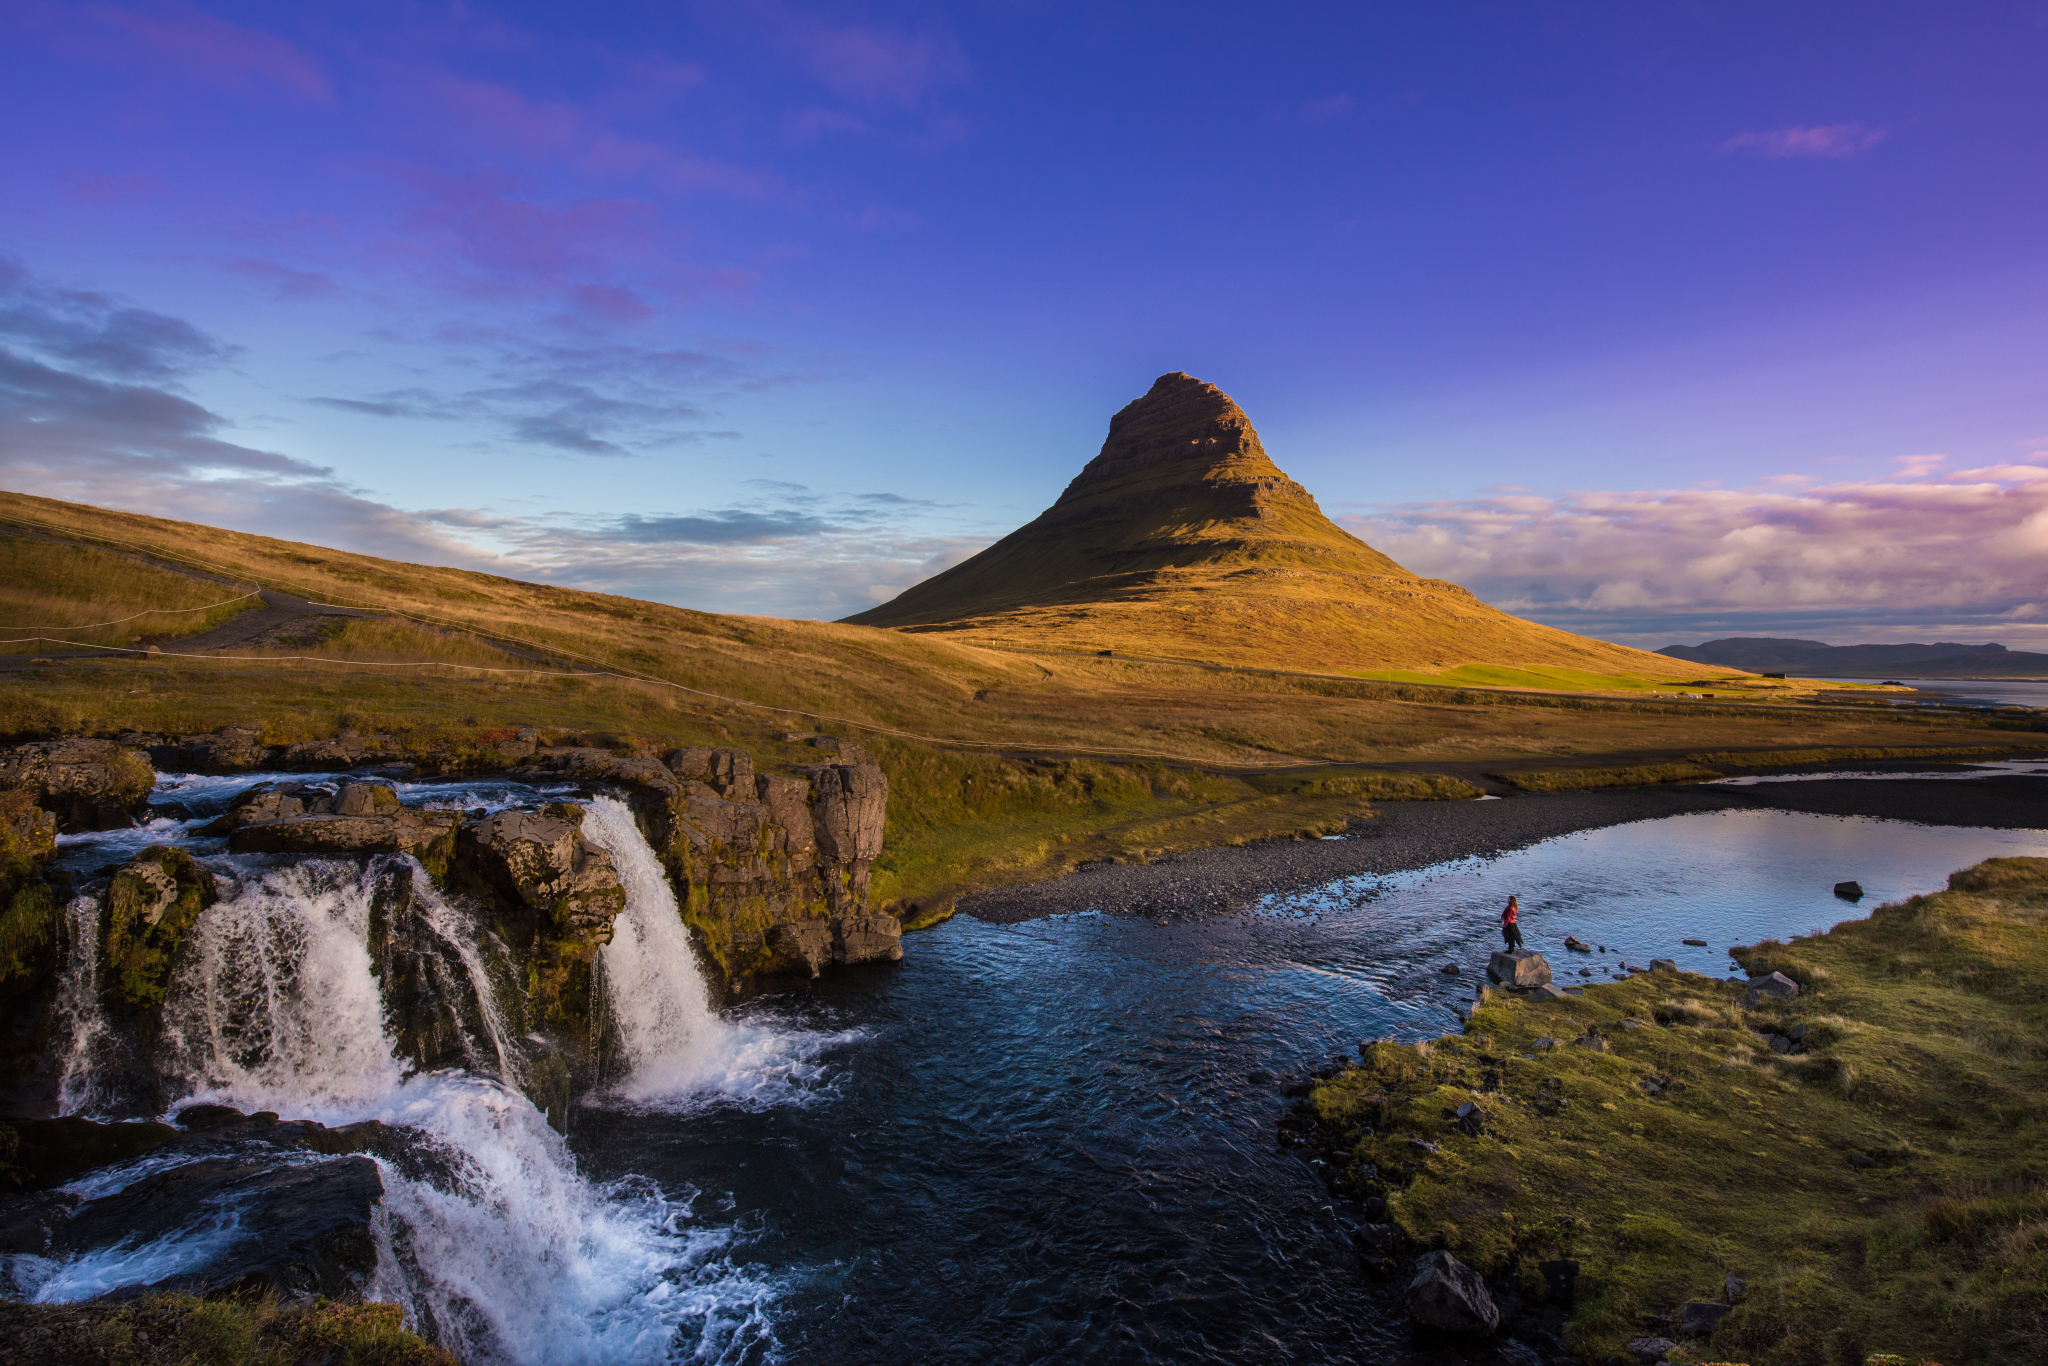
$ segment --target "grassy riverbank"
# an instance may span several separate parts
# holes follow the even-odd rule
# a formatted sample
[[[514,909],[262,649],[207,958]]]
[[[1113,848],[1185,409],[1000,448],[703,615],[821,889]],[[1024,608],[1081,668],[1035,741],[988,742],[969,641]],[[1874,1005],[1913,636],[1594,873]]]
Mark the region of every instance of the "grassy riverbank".
[[[322,1300],[291,1306],[272,1298],[204,1300],[184,1295],[154,1295],[119,1303],[39,1305],[0,1302],[0,1363],[46,1366],[316,1366],[457,1366],[455,1357],[402,1329],[399,1306],[388,1304],[341,1305]]]
[[[1962,1366],[2048,1359],[2048,1101],[2039,1084],[2048,1046],[2048,859],[1996,859],[1952,876],[1949,891],[1888,906],[1818,936],[1735,951],[1749,972],[1782,972],[1804,984],[1798,1000],[1747,1009],[1737,984],[1670,972],[1644,974],[1551,1003],[1491,992],[1462,1035],[1412,1047],[1379,1042],[1312,1096],[1316,1113],[1350,1151],[1337,1187],[1363,1194],[1377,1187],[1360,1163],[1378,1168],[1392,1219],[1418,1244],[1442,1247],[1541,1298],[1540,1260],[1571,1257],[1583,1268],[1567,1337],[1579,1358],[1600,1362],[1687,1300],[1720,1300],[1730,1274],[1747,1287],[1711,1341],[1687,1344],[1673,1361],[1746,1361],[1762,1366],[1856,1366],[1879,1351]],[[1458,1106],[1477,1099],[1486,1117],[1476,1138],[1449,1126]],[[1804,1026],[1803,1052],[1781,1055],[1763,1038]],[[1591,1032],[1606,1050],[1578,1044]]]

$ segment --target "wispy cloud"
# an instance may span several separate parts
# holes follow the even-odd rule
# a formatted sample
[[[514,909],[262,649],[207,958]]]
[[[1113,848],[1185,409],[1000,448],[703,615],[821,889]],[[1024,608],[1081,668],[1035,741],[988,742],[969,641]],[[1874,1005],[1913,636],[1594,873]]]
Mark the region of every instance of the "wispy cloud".
[[[334,98],[331,81],[318,59],[276,34],[235,24],[189,8],[140,10],[102,3],[70,5],[24,0],[10,17],[50,36],[58,46],[76,56],[180,80],[201,83],[243,98],[327,104]]]
[[[1875,620],[1903,627],[1962,618],[2026,623],[2048,603],[2048,451],[2030,463],[1989,466],[1928,478],[1935,456],[1911,459],[1916,476],[1798,488],[1780,484],[1741,490],[1701,489],[1507,496],[1379,507],[1338,520],[1412,570],[1461,583],[1499,607],[1557,624],[1623,638],[1678,630],[1687,619],[1765,612],[1784,619]],[[2028,635],[2048,646],[2048,633],[2031,627]]]
[[[1305,101],[1298,106],[1297,114],[1301,122],[1313,125],[1327,123],[1351,113],[1355,107],[1355,102],[1349,93],[1340,93],[1327,98]]]
[[[1745,132],[1725,141],[1721,150],[1754,152],[1770,158],[1849,158],[1876,146],[1886,138],[1888,130],[1851,122],[1831,125],[1793,126],[1767,131]]]

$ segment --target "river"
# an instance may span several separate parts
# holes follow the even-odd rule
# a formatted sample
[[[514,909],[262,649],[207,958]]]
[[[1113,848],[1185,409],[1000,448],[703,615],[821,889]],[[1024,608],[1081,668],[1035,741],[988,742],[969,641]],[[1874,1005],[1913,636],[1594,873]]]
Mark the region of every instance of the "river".
[[[1308,1164],[1274,1143],[1284,1084],[1375,1036],[1424,1037],[1451,1030],[1478,980],[1506,895],[1522,898],[1525,932],[1566,981],[1594,982],[1658,956],[1718,977],[1730,945],[1814,931],[1887,900],[1940,887],[1950,871],[2002,853],[2048,854],[2048,831],[1933,826],[1765,809],[1704,811],[1582,831],[1495,856],[1325,883],[1230,912],[1162,924],[1113,907],[998,926],[962,916],[909,939],[903,962],[852,969],[721,1012],[713,1008],[646,845],[616,802],[595,800],[592,825],[626,874],[629,904],[604,965],[632,1065],[618,1085],[574,1109],[564,1145],[521,1097],[490,1079],[489,1049],[479,1045],[477,1073],[407,1077],[391,1064],[361,943],[366,873],[283,868],[207,853],[239,889],[203,918],[217,961],[249,960],[216,982],[185,973],[170,1015],[197,1041],[200,1019],[237,1009],[236,971],[292,980],[298,1002],[272,1006],[261,1075],[196,1041],[183,1064],[186,1096],[339,1121],[370,1117],[420,1126],[477,1157],[459,1189],[441,1189],[386,1171],[388,1217],[406,1224],[410,1262],[385,1253],[372,1292],[401,1301],[476,1358],[524,1362],[1085,1363],[1408,1360],[1386,1291],[1361,1278],[1340,1210]],[[161,1272],[168,1250],[156,1246],[87,1267],[15,1268],[26,1293],[63,1299]],[[221,780],[168,781],[165,791],[203,807]],[[138,840],[122,833],[67,845],[73,860]],[[1561,950],[1568,932],[1602,947],[1588,959]],[[1853,906],[1830,889],[1853,877],[1869,894]],[[465,790],[455,805],[535,796]]]

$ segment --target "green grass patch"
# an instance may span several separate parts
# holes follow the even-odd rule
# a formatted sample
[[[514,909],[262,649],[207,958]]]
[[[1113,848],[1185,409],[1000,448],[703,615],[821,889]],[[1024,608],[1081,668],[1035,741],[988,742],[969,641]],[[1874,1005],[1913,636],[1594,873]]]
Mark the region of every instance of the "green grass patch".
[[[1489,775],[1521,792],[1544,793],[1586,789],[1632,787],[1669,783],[1706,781],[1723,777],[1722,773],[1693,762],[1678,762],[1616,767],[1598,767],[1503,771]]]
[[[175,1294],[149,1296],[121,1303],[49,1304],[0,1303],[0,1332],[12,1343],[34,1342],[36,1361],[60,1366],[315,1366],[457,1366],[456,1357],[405,1330],[398,1305],[385,1303],[339,1304],[320,1297],[304,1304],[285,1304],[275,1296],[209,1300]]]
[[[2048,859],[1997,859],[1953,876],[1950,891],[1889,906],[1820,935],[1736,951],[1750,971],[1783,971],[1806,984],[1798,1000],[1746,1009],[1739,985],[1669,971],[1587,988],[1584,997],[1546,1003],[1490,992],[1462,1035],[1415,1046],[1372,1044],[1357,1067],[1317,1088],[1311,1103],[1350,1151],[1338,1187],[1385,1192],[1393,1219],[1411,1236],[1493,1272],[1532,1271],[1536,1261],[1564,1255],[1581,1263],[1580,1292],[1566,1338],[1584,1361],[1620,1354],[1646,1314],[1670,1315],[1687,1299],[1719,1299],[1729,1273],[1749,1288],[1711,1343],[1691,1343],[1672,1361],[1745,1361],[1760,1366],[1861,1363],[1877,1352],[1963,1365],[2048,1360],[2048,1103],[2039,1081],[2048,1050]],[[1476,1099],[1486,1114],[1476,1138],[1449,1126],[1457,1106]],[[1804,1027],[1804,1052],[1780,1056],[1762,1036]],[[1575,1044],[1591,1031],[1607,1041],[1606,1052]],[[1441,1145],[1433,1155],[1410,1146],[1411,1136]]]
[[[1388,801],[1471,800],[1483,795],[1481,789],[1461,779],[1441,774],[1326,768],[1257,775],[1247,780],[1257,791],[1314,797],[1339,796]]]

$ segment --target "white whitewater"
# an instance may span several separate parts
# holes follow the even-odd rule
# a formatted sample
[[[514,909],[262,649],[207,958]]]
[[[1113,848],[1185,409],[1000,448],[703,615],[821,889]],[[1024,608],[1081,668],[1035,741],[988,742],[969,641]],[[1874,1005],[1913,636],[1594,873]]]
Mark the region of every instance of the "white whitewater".
[[[624,801],[601,795],[588,803],[583,833],[612,856],[627,902],[600,957],[607,1010],[621,1045],[627,1074],[610,1089],[611,1096],[632,1104],[670,1107],[695,1100],[786,1101],[802,1099],[822,1073],[813,1060],[822,1049],[847,1037],[723,1020],[713,1009],[671,883]]]
[[[66,907],[67,962],[56,1007],[56,1016],[66,1024],[69,1036],[61,1063],[58,1101],[60,1114],[94,1114],[104,1108],[106,1099],[96,1081],[105,1063],[110,1032],[100,997],[99,966],[100,906],[92,896],[77,896]]]
[[[170,987],[157,1063],[173,1095],[338,1124],[374,1119],[423,1131],[455,1176],[418,1181],[379,1158],[386,1195],[378,1215],[379,1265],[366,1294],[404,1305],[409,1321],[470,1362],[538,1363],[753,1362],[775,1354],[767,1313],[776,1286],[731,1263],[733,1231],[696,1222],[687,1203],[637,1178],[600,1187],[581,1175],[563,1140],[525,1097],[497,1077],[458,1070],[413,1075],[395,1052],[366,940],[374,897],[391,864],[219,857],[207,861],[223,878],[224,899],[200,916]],[[632,1067],[633,1085],[651,1096],[698,1088],[750,1090],[737,1071],[754,1055],[783,1077],[772,1030],[727,1030],[712,1010],[665,878],[622,804],[599,798],[590,824],[630,880],[629,904],[603,962],[609,997]],[[73,907],[67,1002],[74,997],[65,1112],[92,1109],[97,1044],[105,1031],[91,969],[98,909]],[[512,1057],[470,921],[415,877],[416,909],[454,950],[484,1013],[471,1056],[509,1077]],[[191,1251],[182,1244],[135,1249],[110,1263],[45,1269],[44,1298],[72,1298],[152,1277]]]

